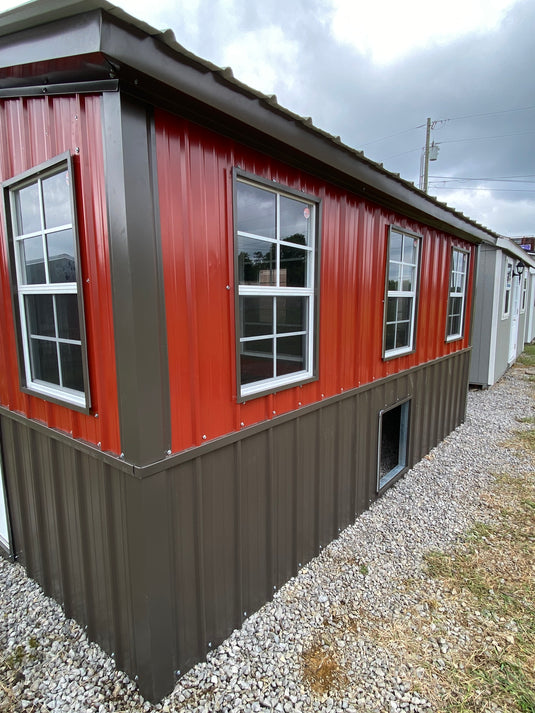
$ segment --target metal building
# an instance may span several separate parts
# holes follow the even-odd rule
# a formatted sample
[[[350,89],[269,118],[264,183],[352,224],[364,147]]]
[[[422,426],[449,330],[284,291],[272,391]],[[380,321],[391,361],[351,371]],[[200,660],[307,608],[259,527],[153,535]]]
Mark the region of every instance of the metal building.
[[[200,660],[399,477],[464,420],[470,356],[470,333],[477,246],[498,237],[277,104],[179,46],[170,32],[160,33],[101,0],[40,0],[0,15],[0,175],[3,193],[0,250],[0,433],[3,485],[0,507],[0,544],[53,596],[128,673],[138,675],[141,693],[156,700],[172,689],[176,675]]]
[[[514,362],[524,349],[525,343],[533,340],[535,304],[535,260],[509,238],[499,238],[493,243],[481,245],[479,251],[477,274],[471,361],[468,381],[475,386],[488,387],[495,383]]]

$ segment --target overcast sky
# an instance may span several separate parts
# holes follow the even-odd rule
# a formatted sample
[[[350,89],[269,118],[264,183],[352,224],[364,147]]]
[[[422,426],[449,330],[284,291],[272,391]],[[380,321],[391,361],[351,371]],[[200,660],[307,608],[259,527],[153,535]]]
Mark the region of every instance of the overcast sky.
[[[159,29],[171,28],[182,46],[220,66],[231,66],[236,78],[267,94],[276,94],[280,104],[304,116],[311,116],[315,125],[333,134],[418,186],[427,116],[433,120],[431,138],[439,147],[438,159],[429,163],[429,192],[496,232],[510,236],[535,235],[535,0],[402,0],[162,0],[117,0],[118,6]],[[0,0],[0,9],[18,4]]]

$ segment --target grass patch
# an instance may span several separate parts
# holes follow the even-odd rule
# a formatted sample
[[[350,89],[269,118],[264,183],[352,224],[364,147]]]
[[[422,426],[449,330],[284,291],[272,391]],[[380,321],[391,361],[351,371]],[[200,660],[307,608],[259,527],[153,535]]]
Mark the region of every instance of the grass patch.
[[[525,349],[520,356],[516,359],[516,364],[524,366],[531,367],[535,366],[535,344],[529,344],[531,345],[526,345]]]
[[[464,646],[459,647],[447,660],[441,672],[433,665],[428,672],[441,682],[441,696],[435,702],[439,710],[455,713],[478,713],[484,711],[499,710],[505,713],[535,713],[535,593],[534,570],[535,540],[535,485],[532,477],[507,477],[498,478],[497,487],[491,498],[491,505],[497,516],[492,525],[477,525],[451,554],[431,552],[426,557],[427,576],[439,581],[452,594],[449,598],[449,616],[453,614],[469,628],[470,633]]]

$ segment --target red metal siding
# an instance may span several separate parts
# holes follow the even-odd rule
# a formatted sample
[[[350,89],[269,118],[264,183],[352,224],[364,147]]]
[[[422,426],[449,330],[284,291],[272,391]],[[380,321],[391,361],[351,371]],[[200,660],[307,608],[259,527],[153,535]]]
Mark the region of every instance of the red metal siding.
[[[0,103],[0,180],[6,180],[66,151],[70,151],[74,158],[77,211],[83,280],[92,408],[91,416],[22,393],[20,389],[5,238],[0,239],[0,313],[2,338],[0,344],[0,405],[91,443],[100,445],[102,450],[120,453],[111,293],[102,147],[101,101],[99,96],[72,96],[5,100]]]
[[[314,402],[468,347],[470,300],[466,306],[465,338],[446,344],[445,335],[451,245],[459,245],[471,252],[469,290],[470,295],[475,247],[384,209],[189,122],[162,111],[156,111],[157,152],[170,374],[172,433],[172,449],[176,452]],[[322,202],[319,337],[319,381],[238,404],[236,400],[233,254],[232,169],[236,167],[318,197]],[[387,361],[382,360],[382,347],[386,249],[389,225],[394,225],[422,235],[419,305],[415,353]]]

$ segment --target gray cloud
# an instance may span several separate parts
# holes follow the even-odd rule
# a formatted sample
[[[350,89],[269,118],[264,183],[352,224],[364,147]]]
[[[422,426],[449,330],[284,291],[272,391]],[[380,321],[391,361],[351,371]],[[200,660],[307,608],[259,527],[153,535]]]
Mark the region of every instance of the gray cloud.
[[[425,117],[448,122],[437,124],[431,136],[440,146],[439,160],[430,164],[430,175],[481,178],[535,174],[535,132],[535,111],[508,111],[516,108],[535,106],[535,45],[531,36],[535,22],[535,2],[521,0],[510,10],[497,31],[476,33],[419,50],[390,65],[377,66],[355,48],[336,42],[330,33],[331,3],[326,0],[271,0],[262,4],[241,0],[218,2],[200,1],[195,30],[182,35],[179,17],[169,19],[178,41],[196,53],[218,64],[227,64],[224,49],[244,36],[269,26],[279,28],[280,46],[267,55],[264,47],[258,47],[259,56],[268,56],[275,65],[265,69],[274,87],[262,87],[262,77],[244,80],[263,91],[276,94],[280,103],[299,114],[312,117],[316,126],[342,137],[343,141],[418,184],[421,150],[425,142]],[[535,184],[482,182],[459,183],[473,190],[454,196],[461,210],[480,222],[493,221],[488,227],[504,234],[535,234]],[[430,193],[455,206],[444,179],[431,179]],[[237,64],[234,50],[233,68],[239,80],[252,58],[246,56]],[[473,189],[486,186],[503,189],[490,194]],[[516,203],[520,209],[512,220]]]

